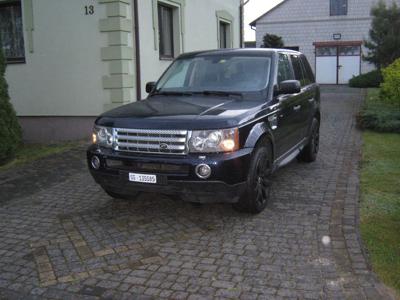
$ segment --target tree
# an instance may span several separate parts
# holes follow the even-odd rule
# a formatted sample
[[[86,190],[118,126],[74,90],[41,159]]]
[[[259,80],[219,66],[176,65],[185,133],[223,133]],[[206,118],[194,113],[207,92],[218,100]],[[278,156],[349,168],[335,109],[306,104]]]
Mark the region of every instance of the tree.
[[[368,54],[363,58],[367,61],[371,62],[379,69],[388,66],[398,58],[400,57],[400,9],[395,2],[389,7],[381,0],[378,4],[371,9],[371,14],[373,18],[371,28],[369,32],[369,40],[364,41],[365,47],[369,49]]]
[[[284,43],[282,37],[272,34],[268,34],[267,32],[263,38],[263,43],[261,47],[264,48],[284,48]]]
[[[0,165],[9,159],[13,157],[17,148],[21,142],[22,131],[17,119],[15,111],[10,101],[8,90],[8,86],[5,77],[5,71],[6,65],[4,56],[2,52],[2,48],[0,46],[0,142]]]

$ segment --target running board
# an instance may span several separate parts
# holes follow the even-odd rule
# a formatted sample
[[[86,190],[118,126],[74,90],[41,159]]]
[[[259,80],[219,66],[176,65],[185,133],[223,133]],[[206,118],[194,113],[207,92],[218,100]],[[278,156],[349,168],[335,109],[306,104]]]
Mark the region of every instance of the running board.
[[[307,143],[307,139],[304,138],[304,139],[290,150],[284,155],[283,155],[274,162],[274,170],[275,170],[284,166],[288,164],[298,156]]]
[[[300,153],[301,152],[300,149],[297,149],[294,151],[288,156],[278,164],[278,168],[284,167],[285,166],[295,159]]]

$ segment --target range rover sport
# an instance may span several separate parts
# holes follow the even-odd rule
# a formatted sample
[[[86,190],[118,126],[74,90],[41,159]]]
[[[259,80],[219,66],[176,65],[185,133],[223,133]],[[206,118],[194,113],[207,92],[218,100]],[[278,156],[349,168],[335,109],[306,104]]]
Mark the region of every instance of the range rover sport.
[[[150,192],[181,195],[184,200],[200,203],[221,202],[232,203],[237,210],[252,213],[259,213],[265,208],[271,197],[271,173],[296,158],[309,163],[315,161],[319,147],[320,107],[320,92],[311,68],[304,55],[295,51],[279,49],[232,49],[189,53],[181,55],[174,61],[157,82],[151,82],[146,85],[147,99],[122,106],[101,115],[95,122],[92,145],[86,150],[89,169],[96,182],[113,198],[132,198],[140,192]]]

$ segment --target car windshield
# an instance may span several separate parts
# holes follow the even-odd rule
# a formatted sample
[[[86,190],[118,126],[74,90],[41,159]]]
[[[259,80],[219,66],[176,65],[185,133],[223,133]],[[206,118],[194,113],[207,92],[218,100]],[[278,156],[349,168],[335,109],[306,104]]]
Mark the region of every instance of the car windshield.
[[[180,93],[211,92],[227,92],[231,93],[238,92],[253,92],[260,91],[266,88],[269,82],[271,62],[271,57],[261,56],[230,56],[222,55],[218,56],[215,55],[211,56],[207,56],[177,59],[159,81],[156,90],[159,93],[165,93],[172,92]]]

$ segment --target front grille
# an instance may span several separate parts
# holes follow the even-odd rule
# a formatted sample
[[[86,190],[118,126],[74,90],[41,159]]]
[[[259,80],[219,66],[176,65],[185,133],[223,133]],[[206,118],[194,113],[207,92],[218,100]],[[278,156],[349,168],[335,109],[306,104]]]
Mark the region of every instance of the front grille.
[[[184,130],[154,130],[132,129],[124,129],[116,128],[114,131],[114,149],[118,151],[135,152],[141,153],[168,154],[182,155],[187,153],[187,141],[188,131]]]

